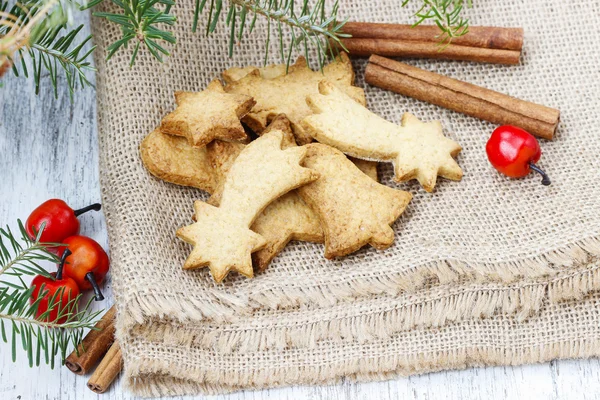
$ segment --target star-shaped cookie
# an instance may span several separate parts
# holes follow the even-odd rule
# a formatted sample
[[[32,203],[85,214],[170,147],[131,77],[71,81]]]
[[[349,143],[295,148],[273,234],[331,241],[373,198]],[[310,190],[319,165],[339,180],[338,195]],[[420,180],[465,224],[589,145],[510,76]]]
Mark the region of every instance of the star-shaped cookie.
[[[255,103],[250,95],[225,93],[222,84],[217,80],[213,80],[203,92],[175,92],[177,106],[175,110],[164,117],[161,123],[160,129],[162,133],[186,137],[191,146],[201,147],[216,139],[227,141],[244,141],[248,139],[240,120],[251,110]]]
[[[461,151],[460,145],[443,135],[441,124],[437,121],[424,123],[408,113],[403,116],[402,127],[389,122],[360,105],[330,82],[324,80],[319,85],[320,94],[307,96],[307,103],[314,113],[303,120],[304,130],[320,142],[332,146],[351,156],[364,159],[393,162],[395,167],[395,180],[402,181],[417,179],[426,191],[433,191],[438,175],[453,180],[461,180],[462,170],[453,158]]]
[[[443,135],[442,127],[440,121],[423,122],[410,113],[405,113],[402,118],[401,125],[404,129],[401,135],[401,141],[397,146],[397,155],[394,162],[395,174],[395,180],[401,182],[416,179],[427,191],[432,192],[438,175],[444,178],[452,180],[460,180],[464,174],[454,158],[461,150],[461,146]]]
[[[236,71],[235,77],[243,76],[244,77],[227,85],[224,89],[229,93],[241,94],[254,97],[256,104],[242,120],[255,132],[260,133],[274,117],[281,113],[285,114],[290,120],[298,145],[302,145],[313,141],[312,137],[305,132],[300,122],[312,112],[306,103],[306,97],[313,94],[318,94],[318,84],[325,77],[355,101],[362,105],[366,104],[364,92],[361,88],[353,86],[354,72],[350,61],[345,53],[341,53],[339,57],[331,63],[325,66],[322,71],[313,71],[306,64],[305,58],[300,58],[289,70],[287,75],[277,75],[277,70],[273,67],[268,71],[274,74],[268,74],[257,69],[250,72],[244,71]]]
[[[290,191],[317,179],[319,175],[311,170],[300,166],[300,161],[305,157],[306,149],[301,147],[282,149],[283,135],[281,131],[273,131],[246,146],[234,161],[225,179],[218,208],[198,200],[194,205],[196,222],[191,225],[180,228],[177,232],[178,237],[194,246],[184,265],[185,269],[201,268],[208,266],[215,280],[220,283],[230,271],[234,270],[249,277],[253,276],[251,254],[265,246],[266,242],[262,236],[249,229],[255,219],[268,204]]]
[[[319,219],[315,212],[300,198],[296,191],[292,191],[275,200],[264,209],[252,224],[251,230],[261,235],[266,241],[265,246],[252,254],[253,265],[260,271],[264,271],[273,259],[290,241],[295,240],[317,243],[323,243],[323,233]],[[208,145],[209,158],[220,181],[223,181],[236,158],[246,145],[239,143],[215,141]],[[267,128],[263,131],[263,135],[275,131],[279,131],[283,134],[282,149],[296,146],[289,122],[283,114],[275,118]],[[219,185],[207,203],[218,206],[220,202],[222,187]],[[372,174],[372,167],[366,167]]]

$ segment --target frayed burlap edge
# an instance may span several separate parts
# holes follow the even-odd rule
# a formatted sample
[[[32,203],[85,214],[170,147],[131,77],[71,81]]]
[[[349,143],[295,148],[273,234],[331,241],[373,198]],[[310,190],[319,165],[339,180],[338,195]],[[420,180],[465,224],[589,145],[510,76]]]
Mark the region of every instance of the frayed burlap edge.
[[[300,288],[290,287],[269,290],[251,294],[246,302],[237,298],[229,299],[223,296],[210,302],[197,300],[192,296],[184,298],[180,296],[148,293],[128,299],[125,318],[139,324],[160,316],[168,316],[182,322],[199,320],[231,321],[242,315],[248,315],[253,309],[287,309],[303,306],[331,307],[341,301],[349,301],[362,297],[385,294],[396,295],[404,291],[410,292],[423,288],[428,279],[434,278],[441,284],[455,283],[462,279],[505,283],[509,284],[521,279],[527,280],[551,277],[564,272],[566,268],[589,263],[594,257],[600,257],[600,238],[592,237],[536,257],[505,262],[485,264],[460,262],[456,260],[441,261],[415,267],[406,272],[381,276],[363,277],[347,282],[333,282],[326,285]],[[568,285],[554,287],[552,296],[559,298],[562,288],[568,289]],[[579,282],[583,288],[589,285],[585,282]]]
[[[539,311],[546,299],[551,305],[568,300],[579,300],[591,292],[600,290],[600,265],[595,263],[546,282],[522,283],[504,287],[473,289],[400,305],[393,309],[342,317],[275,326],[259,327],[241,324],[231,328],[227,326],[218,329],[213,325],[196,325],[192,327],[164,321],[150,320],[141,325],[120,320],[119,334],[142,336],[150,342],[179,346],[212,349],[224,354],[235,352],[248,353],[277,349],[314,347],[319,341],[330,340],[340,343],[355,341],[361,343],[388,338],[397,333],[416,328],[441,327],[447,324],[477,318],[488,318],[495,315],[515,316],[516,320],[522,322]]]
[[[293,385],[323,385],[339,383],[343,377],[352,381],[368,381],[392,379],[396,377],[433,372],[449,369],[463,369],[471,367],[526,364],[546,362],[554,359],[595,357],[600,355],[600,339],[589,338],[576,341],[565,341],[517,349],[510,348],[468,347],[448,351],[406,356],[393,355],[381,357],[348,361],[318,366],[308,366],[273,369],[267,371],[247,369],[244,373],[217,371],[203,368],[193,371],[178,365],[170,365],[168,372],[160,360],[146,358],[130,362],[126,371],[137,371],[137,375],[125,375],[126,386],[135,394],[147,397],[170,396],[202,392],[206,394],[219,394],[246,389],[262,389]],[[173,378],[177,376],[187,376],[191,374],[197,377],[195,381]],[[238,384],[223,385],[222,382],[235,382]]]

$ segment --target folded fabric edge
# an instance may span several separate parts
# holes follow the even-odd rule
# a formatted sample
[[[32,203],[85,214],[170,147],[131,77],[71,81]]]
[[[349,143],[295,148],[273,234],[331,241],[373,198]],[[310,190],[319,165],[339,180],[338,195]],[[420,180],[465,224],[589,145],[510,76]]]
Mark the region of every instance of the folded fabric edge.
[[[191,326],[184,323],[153,319],[140,324],[119,324],[118,335],[129,336],[142,336],[148,341],[163,344],[216,350],[221,353],[248,353],[273,349],[312,347],[323,340],[333,340],[337,342],[365,342],[386,338],[396,333],[416,328],[441,327],[447,324],[466,320],[488,318],[494,315],[513,316],[520,322],[537,313],[545,301],[554,304],[567,300],[580,299],[594,291],[600,290],[600,264],[594,263],[583,268],[545,282],[518,283],[504,287],[484,287],[477,290],[470,288],[435,298],[395,305],[395,308],[357,315],[340,316],[332,313],[317,320],[310,311],[305,315],[313,321],[286,323],[281,321],[290,321],[283,310],[278,311],[278,319],[262,326],[256,324],[255,317],[249,316],[230,324],[216,324],[212,322],[194,322]]]
[[[332,281],[326,284],[312,287],[272,289],[250,294],[249,300],[253,308],[265,308],[276,309],[312,304],[319,307],[327,307],[342,301],[351,301],[362,297],[383,294],[395,295],[403,291],[413,292],[424,287],[428,279],[437,279],[441,285],[456,282],[460,279],[469,279],[479,282],[492,282],[513,283],[520,279],[533,279],[557,275],[569,267],[587,264],[594,258],[600,256],[600,236],[594,236],[556,250],[534,257],[495,263],[473,263],[456,260],[434,261],[405,271],[357,278],[351,281],[341,282]]]
[[[255,371],[249,370],[241,376],[236,376],[235,380],[247,382],[243,385],[218,384],[179,378],[178,366],[173,366],[168,374],[164,374],[164,364],[155,359],[147,358],[130,361],[125,378],[125,385],[133,394],[145,397],[152,397],[186,395],[201,393],[209,395],[223,394],[243,390],[255,390],[294,385],[327,385],[339,383],[343,377],[356,382],[394,379],[398,377],[428,373],[451,369],[455,370],[476,367],[507,365],[511,366],[546,362],[556,359],[563,359],[596,357],[600,355],[600,340],[595,338],[572,341],[563,341],[524,348],[516,350],[504,347],[492,348],[485,346],[466,347],[441,353],[416,355],[409,357],[387,356],[361,360],[354,362],[342,362],[330,365],[291,367],[287,369],[264,371]],[[226,383],[234,374],[225,373],[217,378]],[[137,371],[134,376],[131,371]]]
[[[413,268],[409,271],[357,278],[350,281],[329,283],[310,287],[288,287],[251,293],[247,298],[241,299],[232,294],[217,290],[210,291],[211,301],[197,299],[192,296],[183,298],[168,294],[159,294],[155,292],[131,296],[127,302],[127,319],[134,323],[142,324],[149,319],[168,317],[184,322],[194,320],[231,321],[241,315],[248,315],[255,309],[289,309],[303,306],[330,307],[338,303],[381,294],[396,295],[402,292],[413,292],[424,287],[428,279],[435,279],[441,284],[447,284],[466,279],[478,282],[497,282],[510,284],[520,279],[532,279],[556,276],[567,268],[588,263],[600,256],[600,237],[591,237],[560,249],[535,257],[507,262],[483,264],[462,262],[456,260],[438,261]]]

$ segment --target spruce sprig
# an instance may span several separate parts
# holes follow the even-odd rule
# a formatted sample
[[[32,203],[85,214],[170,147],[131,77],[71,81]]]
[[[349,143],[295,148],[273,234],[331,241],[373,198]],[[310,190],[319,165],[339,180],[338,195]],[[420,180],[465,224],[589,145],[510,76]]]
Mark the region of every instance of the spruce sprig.
[[[196,33],[201,13],[208,13],[205,32],[207,36],[215,32],[220,21],[224,16],[229,32],[228,54],[232,57],[235,44],[241,41],[246,31],[252,32],[259,17],[267,20],[266,46],[264,59],[266,63],[273,30],[277,31],[280,57],[283,63],[290,64],[293,48],[302,47],[307,55],[311,46],[317,49],[319,66],[323,65],[325,59],[332,50],[329,40],[339,43],[341,37],[348,37],[340,32],[345,22],[337,22],[338,4],[337,0],[328,13],[325,0],[319,0],[313,5],[307,0],[298,5],[292,0],[196,0],[191,30]],[[168,56],[169,52],[159,42],[175,43],[176,39],[170,31],[166,30],[164,25],[173,25],[176,21],[176,17],[170,14],[170,8],[175,3],[171,0],[110,0],[121,9],[120,13],[95,12],[94,16],[105,18],[114,23],[121,25],[122,35],[120,39],[109,46],[107,58],[112,57],[119,49],[128,47],[128,43],[134,43],[130,64],[133,64],[142,44],[157,60],[162,61],[162,55]],[[284,30],[289,30],[291,39],[289,43],[284,43]]]
[[[26,353],[30,366],[40,365],[42,359],[53,368],[57,355],[64,361],[68,349],[80,343],[85,329],[93,329],[99,315],[102,311],[91,312],[91,299],[84,307],[80,307],[81,295],[69,301],[67,305],[61,304],[62,292],[58,291],[49,299],[48,310],[36,318],[42,295],[46,290],[42,287],[37,301],[31,303],[30,299],[34,288],[27,285],[23,277],[39,274],[48,277],[52,276],[38,263],[45,261],[56,263],[59,259],[45,248],[57,244],[41,243],[40,238],[43,227],[33,240],[29,238],[21,221],[18,221],[20,240],[8,227],[4,229],[0,228],[0,276],[13,276],[12,281],[0,279],[0,336],[5,343],[10,343],[13,361],[16,360],[19,344]],[[54,310],[58,313],[54,320],[46,321]],[[58,323],[63,318],[65,323]]]
[[[91,40],[91,35],[81,38],[79,34],[84,24],[74,28],[69,27],[69,13],[76,5],[68,2],[62,3],[57,0],[32,0],[14,4],[9,8],[9,0],[0,0],[0,70],[10,65],[15,75],[33,76],[35,87],[35,93],[38,94],[42,77],[47,75],[50,79],[54,90],[55,97],[58,97],[59,75],[63,74],[71,97],[76,89],[91,86],[87,73],[96,70],[91,66],[90,57],[96,46],[85,49],[86,44]]]
[[[421,0],[423,3],[415,14],[417,19],[412,26],[419,25],[426,21],[430,21],[437,25],[440,30],[439,38],[442,45],[446,45],[451,43],[452,39],[462,36],[468,33],[469,23],[468,19],[463,17],[462,13],[464,6],[472,7],[472,0]],[[402,7],[406,6],[412,0],[403,0]]]
[[[330,11],[326,11],[326,0],[318,0],[311,6],[308,0],[304,0],[301,5],[295,4],[294,0],[231,0],[226,4],[227,12],[223,11],[225,2],[221,0],[210,0],[209,13],[206,30],[207,35],[215,31],[221,14],[226,14],[226,23],[229,28],[229,42],[228,46],[229,56],[232,56],[235,43],[241,42],[246,28],[251,34],[258,17],[266,18],[267,26],[264,62],[267,63],[269,47],[273,30],[277,31],[279,53],[282,64],[290,65],[292,53],[295,48],[302,47],[308,59],[309,48],[314,47],[317,51],[317,60],[321,69],[325,60],[330,53],[336,50],[338,46],[330,46],[331,42],[341,45],[340,38],[349,36],[341,32],[346,20],[339,22],[337,18],[339,7],[338,0],[335,1]],[[209,0],[197,0],[192,30],[196,30],[199,14],[203,12]],[[288,30],[291,40],[286,44],[284,40],[284,30]]]
[[[158,42],[163,41],[173,44],[177,41],[171,32],[163,29],[162,25],[173,25],[177,19],[170,12],[170,8],[175,4],[173,0],[110,0],[122,10],[122,14],[99,12],[92,13],[94,16],[104,18],[121,26],[122,37],[107,47],[108,54],[107,59],[111,58],[120,48],[127,47],[131,41],[135,41],[130,63],[132,66],[142,43],[157,60],[163,61],[161,54],[168,56],[169,52]]]
[[[89,60],[95,47],[84,50],[91,37],[79,38],[82,25],[70,28],[68,15],[73,10],[83,10],[99,4],[104,0],[92,0],[81,6],[73,0],[28,0],[17,5],[15,0],[0,0],[0,78],[10,66],[16,75],[30,76],[30,68],[39,94],[41,76],[49,75],[57,97],[60,69],[64,74],[71,97],[76,89],[91,85],[86,73],[94,70]],[[340,38],[348,37],[341,32],[346,20],[338,20],[339,5],[336,0],[328,11],[325,0],[195,0],[195,8],[191,30],[196,31],[201,13],[207,13],[206,35],[213,34],[224,16],[229,34],[228,53],[232,55],[237,43],[241,42],[245,33],[252,33],[258,18],[266,19],[265,62],[268,58],[271,40],[277,40],[281,63],[291,64],[293,49],[303,49],[308,59],[309,48],[316,49],[318,65],[322,67],[326,56],[335,55],[335,49],[340,48]],[[107,48],[107,58],[112,57],[117,51],[132,46],[130,64],[133,65],[141,48],[145,48],[159,61],[169,54],[167,44],[174,44],[176,39],[168,27],[176,23],[176,17],[170,13],[175,0],[110,0],[121,10],[116,13],[98,12],[93,14],[121,26],[122,36]],[[415,26],[429,20],[440,28],[440,42],[445,45],[454,38],[468,33],[468,20],[462,16],[463,6],[471,7],[472,0],[419,0],[421,4],[416,14]],[[400,0],[400,6],[406,6],[412,0]],[[273,32],[277,33],[277,39],[272,39]]]

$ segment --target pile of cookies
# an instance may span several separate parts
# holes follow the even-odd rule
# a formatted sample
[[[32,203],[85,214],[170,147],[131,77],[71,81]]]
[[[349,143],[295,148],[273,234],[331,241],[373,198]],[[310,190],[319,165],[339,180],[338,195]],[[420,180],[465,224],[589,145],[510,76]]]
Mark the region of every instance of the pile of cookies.
[[[343,54],[319,72],[311,70],[302,57],[286,71],[286,65],[227,69],[222,75],[225,86],[215,79],[200,93],[175,92],[177,108],[163,118],[160,127],[148,135],[141,144],[141,154],[144,165],[156,177],[177,184],[195,187],[211,193],[210,200],[194,202],[194,223],[177,230],[178,237],[194,246],[183,267],[187,269],[209,267],[214,279],[219,283],[233,270],[250,277],[266,268],[291,239],[325,244],[325,258],[343,257],[368,244],[382,251],[395,241],[392,225],[405,209],[412,197],[410,193],[385,186],[377,182],[377,162],[394,162],[396,182],[418,179],[425,190],[433,191],[438,176],[460,181],[463,172],[454,159],[461,149],[457,143],[445,137],[439,122],[423,123],[410,114],[405,114],[400,125],[390,123],[367,109],[363,89],[353,86],[354,74],[350,60]]]

